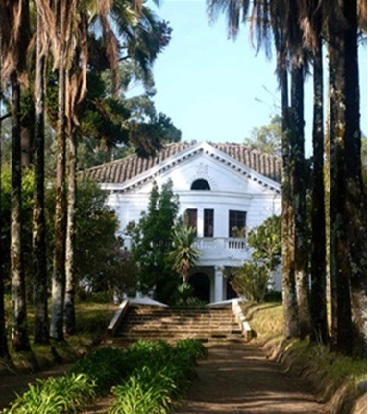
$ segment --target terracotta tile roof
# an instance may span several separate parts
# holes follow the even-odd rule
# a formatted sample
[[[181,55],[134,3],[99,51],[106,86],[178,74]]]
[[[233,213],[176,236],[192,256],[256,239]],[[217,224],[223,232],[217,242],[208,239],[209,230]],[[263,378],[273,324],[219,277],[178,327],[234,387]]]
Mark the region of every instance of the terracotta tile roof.
[[[101,165],[90,168],[84,171],[84,176],[101,183],[110,183],[117,184],[127,181],[157,165],[161,162],[181,152],[190,148],[196,144],[185,142],[175,143],[166,145],[153,157],[147,159],[138,157],[137,155],[131,155],[125,158]],[[253,169],[259,173],[276,181],[281,183],[281,162],[280,158],[254,150],[243,144],[231,143],[219,144],[221,143],[207,143],[212,147],[223,152],[237,161]]]

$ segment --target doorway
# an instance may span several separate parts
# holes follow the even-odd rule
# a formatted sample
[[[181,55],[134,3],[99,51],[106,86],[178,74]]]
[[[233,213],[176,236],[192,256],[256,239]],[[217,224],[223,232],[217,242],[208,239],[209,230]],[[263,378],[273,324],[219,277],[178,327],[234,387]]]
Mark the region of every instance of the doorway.
[[[204,273],[194,273],[189,279],[189,283],[192,287],[194,292],[194,296],[203,301],[207,303],[211,302],[210,301],[210,281],[208,276]]]

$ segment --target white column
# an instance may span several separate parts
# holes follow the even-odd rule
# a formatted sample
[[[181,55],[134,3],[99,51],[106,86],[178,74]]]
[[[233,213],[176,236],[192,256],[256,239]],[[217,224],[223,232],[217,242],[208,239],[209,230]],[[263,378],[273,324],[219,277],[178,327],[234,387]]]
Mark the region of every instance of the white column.
[[[197,211],[197,237],[204,237],[204,210],[203,208],[199,208]]]
[[[224,267],[220,266],[215,266],[215,281],[214,298],[214,302],[218,302],[223,300],[223,275]]]

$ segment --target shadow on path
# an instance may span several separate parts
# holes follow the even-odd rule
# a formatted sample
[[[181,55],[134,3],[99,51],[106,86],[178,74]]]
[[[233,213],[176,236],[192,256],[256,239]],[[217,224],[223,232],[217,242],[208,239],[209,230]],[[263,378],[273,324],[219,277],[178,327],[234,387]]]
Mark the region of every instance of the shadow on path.
[[[266,359],[264,351],[256,346],[248,345],[234,347],[218,346],[210,347],[208,358],[199,362],[197,371],[198,377],[191,385],[182,405],[176,410],[174,414],[226,414],[245,413],[249,414],[256,413],[272,414],[283,413],[324,413],[324,406],[318,402],[307,383],[302,379],[285,372],[280,364]]]

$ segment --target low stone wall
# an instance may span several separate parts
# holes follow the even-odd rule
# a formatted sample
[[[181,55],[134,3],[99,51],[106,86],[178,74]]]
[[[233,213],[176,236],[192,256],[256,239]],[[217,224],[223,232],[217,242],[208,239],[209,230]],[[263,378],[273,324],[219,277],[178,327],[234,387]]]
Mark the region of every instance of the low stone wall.
[[[240,328],[245,339],[248,342],[253,338],[254,334],[254,332],[247,321],[243,313],[243,311],[240,305],[240,303],[239,299],[233,299],[232,302],[232,312],[234,316],[235,320]]]

